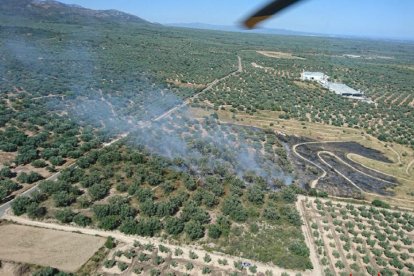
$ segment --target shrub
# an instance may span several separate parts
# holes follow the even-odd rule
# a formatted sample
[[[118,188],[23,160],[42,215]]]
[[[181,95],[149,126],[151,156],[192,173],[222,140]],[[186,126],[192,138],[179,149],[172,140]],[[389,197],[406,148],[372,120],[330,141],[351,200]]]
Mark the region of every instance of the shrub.
[[[374,199],[371,204],[374,206],[378,207],[385,208],[389,209],[390,207],[391,206],[387,203],[378,199]]]
[[[38,202],[33,202],[32,203],[28,205],[26,210],[29,217],[33,219],[36,218],[40,218],[44,216],[45,216],[46,212],[47,212],[45,207],[40,207]]]
[[[122,262],[118,262],[118,269],[119,267],[120,271],[123,271],[127,269],[128,268],[128,264]]]
[[[153,260],[154,265],[159,265],[163,263],[164,263],[165,260],[160,256],[156,256],[154,259],[154,262]]]
[[[168,234],[175,235],[181,234],[184,229],[184,223],[181,219],[173,217],[168,217],[165,221],[165,230],[166,230]]]
[[[185,265],[187,271],[188,270],[192,270],[194,267],[195,266],[191,263],[189,262]]]
[[[183,254],[183,250],[179,248],[176,248],[174,252],[175,256],[181,256]]]
[[[239,270],[243,270],[244,266],[243,268],[243,265],[241,261],[236,261],[238,262],[234,262],[234,267]]]
[[[96,201],[102,199],[106,197],[109,191],[109,186],[105,184],[93,184],[88,190],[90,196],[93,201]]]
[[[112,259],[110,260],[106,260],[104,263],[105,268],[108,268],[109,269],[115,266],[116,262],[116,261]]]
[[[76,215],[71,209],[67,208],[64,209],[56,211],[55,218],[62,223],[68,223],[72,222],[75,215]]]
[[[189,253],[189,257],[192,259],[198,259],[198,256],[195,252],[191,251]]]
[[[310,250],[309,249],[303,241],[294,241],[289,247],[289,249],[292,253],[296,255],[305,257],[309,257],[310,254]]]
[[[150,258],[147,254],[143,253],[142,253],[138,256],[138,260],[141,262],[144,262],[149,260]]]
[[[113,237],[109,236],[106,240],[105,244],[104,245],[106,248],[111,249],[115,248],[116,244],[115,239]]]
[[[202,272],[202,274],[209,274],[213,271],[208,267],[203,267]]]
[[[203,259],[205,260],[203,261],[207,263],[211,262],[211,258],[210,255],[206,254]]]
[[[219,264],[224,266],[228,265],[228,261],[225,259],[219,259],[218,262]]]
[[[91,218],[88,217],[82,214],[78,214],[74,216],[73,221],[74,222],[78,225],[84,227],[85,227],[91,224],[92,221]]]

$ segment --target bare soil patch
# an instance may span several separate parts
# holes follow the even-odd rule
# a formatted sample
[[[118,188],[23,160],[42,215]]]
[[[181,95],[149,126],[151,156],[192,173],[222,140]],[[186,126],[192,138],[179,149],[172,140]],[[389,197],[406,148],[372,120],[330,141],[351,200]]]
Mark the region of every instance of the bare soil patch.
[[[202,89],[206,87],[206,85],[202,84],[189,83],[183,82],[176,80],[167,79],[167,83],[169,83],[174,85],[178,87],[191,88]]]
[[[73,272],[77,271],[99,248],[103,246],[105,239],[99,237],[59,231],[12,224],[0,226],[0,235],[3,239],[0,239],[0,259],[3,260],[24,263],[35,264],[43,266],[52,266],[64,271]]]
[[[13,152],[4,152],[0,151],[0,166],[4,165],[6,163],[11,163],[15,160],[17,153]]]
[[[256,52],[267,57],[283,59],[294,59],[305,60],[305,58],[300,57],[292,55],[291,53],[280,52],[274,51],[258,51]]]

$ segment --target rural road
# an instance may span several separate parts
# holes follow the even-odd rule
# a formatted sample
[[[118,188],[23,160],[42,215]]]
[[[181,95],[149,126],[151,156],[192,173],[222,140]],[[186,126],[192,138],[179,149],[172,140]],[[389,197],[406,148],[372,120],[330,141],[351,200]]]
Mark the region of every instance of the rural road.
[[[215,79],[214,81],[210,83],[202,90],[198,93],[187,99],[184,102],[177,106],[169,110],[155,118],[151,120],[153,122],[158,121],[168,116],[178,110],[190,104],[191,103],[202,94],[211,89],[220,82],[226,79],[239,73],[243,72],[243,70],[242,61],[240,56],[238,56],[238,69],[235,71],[219,79]],[[146,125],[145,126],[151,122],[147,122],[142,125]]]

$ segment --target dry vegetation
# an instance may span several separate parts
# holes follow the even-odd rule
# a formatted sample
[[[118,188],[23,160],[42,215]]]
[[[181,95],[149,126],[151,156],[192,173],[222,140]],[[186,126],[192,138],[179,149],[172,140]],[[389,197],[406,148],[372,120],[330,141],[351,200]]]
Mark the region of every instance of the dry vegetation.
[[[282,52],[272,51],[258,51],[256,52],[267,57],[279,59],[294,59],[305,60],[305,58],[300,57],[292,55],[291,53]]]
[[[10,224],[4,224],[0,226],[0,234],[2,238],[0,241],[0,258],[1,260],[55,267],[68,272],[76,272],[104,243],[104,239],[98,237],[58,231],[33,227]]]

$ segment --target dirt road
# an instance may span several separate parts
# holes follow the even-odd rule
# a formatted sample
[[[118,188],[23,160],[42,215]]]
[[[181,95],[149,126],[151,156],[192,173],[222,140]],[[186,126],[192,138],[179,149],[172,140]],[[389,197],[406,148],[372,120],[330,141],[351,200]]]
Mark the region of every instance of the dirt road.
[[[105,231],[96,229],[76,227],[77,226],[62,225],[54,223],[48,223],[37,221],[33,221],[29,219],[12,215],[6,213],[3,217],[3,219],[23,225],[38,227],[49,229],[58,230],[66,232],[74,232],[89,235],[104,237],[113,237],[118,240],[131,245],[132,246],[135,241],[139,241],[142,244],[146,244],[151,243],[158,247],[160,244],[170,248],[178,248],[182,249],[184,253],[180,258],[188,260],[190,262],[198,262],[189,258],[190,251],[192,251],[198,255],[201,263],[202,261],[202,257],[207,253],[209,254],[212,260],[211,264],[218,267],[220,266],[218,262],[219,259],[226,259],[231,267],[234,262],[247,262],[257,266],[257,271],[264,273],[267,271],[272,271],[274,275],[280,275],[284,272],[293,275],[300,273],[305,276],[318,275],[322,275],[317,261],[316,254],[312,255],[312,264],[314,265],[315,269],[311,271],[296,271],[283,269],[270,264],[266,264],[250,260],[224,254],[217,252],[208,252],[199,247],[186,245],[182,245],[178,246],[166,243],[157,238],[150,238],[138,236],[134,236],[126,235],[118,231]]]
[[[211,89],[220,82],[242,72],[243,72],[243,70],[242,61],[240,56],[238,56],[238,69],[235,71],[230,73],[219,79],[215,79],[214,81],[210,83],[202,90],[198,93],[187,99],[184,102],[177,106],[167,111],[155,118],[151,120],[151,122],[155,122],[160,120],[170,115],[180,109],[190,104],[201,95]],[[147,126],[150,122],[146,123],[144,123],[143,126]]]

